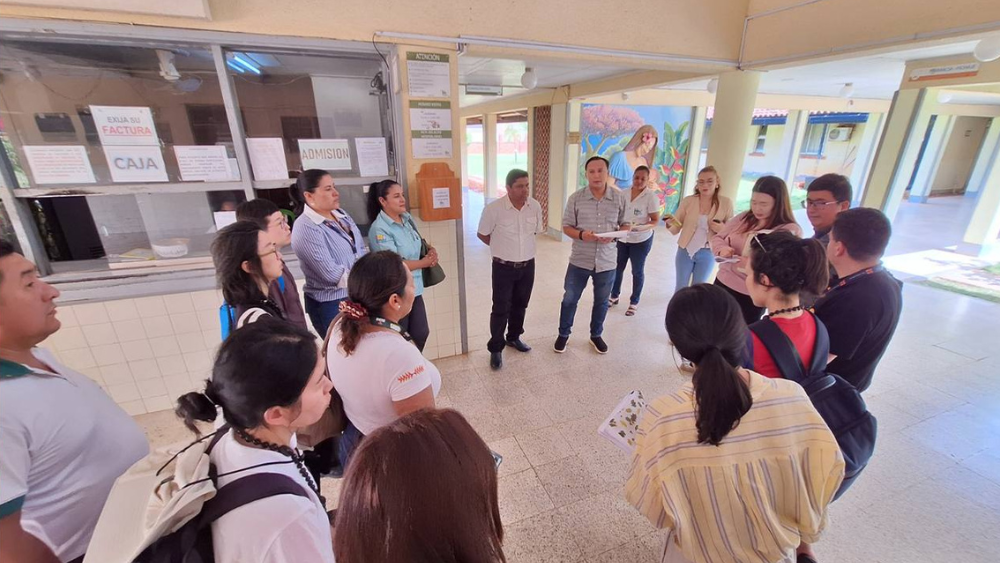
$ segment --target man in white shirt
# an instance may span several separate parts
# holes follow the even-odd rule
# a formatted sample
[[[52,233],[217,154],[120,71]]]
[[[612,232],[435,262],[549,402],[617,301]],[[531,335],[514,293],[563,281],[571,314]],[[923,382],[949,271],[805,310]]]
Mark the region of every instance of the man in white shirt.
[[[502,368],[502,352],[505,346],[510,346],[522,352],[528,352],[531,348],[519,338],[524,331],[523,324],[533,285],[535,269],[535,236],[544,230],[541,205],[529,195],[529,180],[527,171],[515,169],[509,172],[506,178],[507,195],[490,203],[484,210],[478,229],[478,238],[490,247],[493,261],[492,266],[493,304],[490,320],[491,337],[488,343],[491,367],[496,370]]]
[[[35,347],[60,328],[55,301],[59,291],[40,279],[35,266],[16,251],[8,241],[0,241],[0,442],[0,562],[50,563],[82,561],[102,508],[115,480],[148,452],[148,443],[139,426],[90,379],[59,364],[49,352]]]

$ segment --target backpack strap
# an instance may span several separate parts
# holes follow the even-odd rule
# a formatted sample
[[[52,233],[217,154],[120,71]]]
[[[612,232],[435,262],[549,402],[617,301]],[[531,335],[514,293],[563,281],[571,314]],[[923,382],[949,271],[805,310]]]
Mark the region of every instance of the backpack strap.
[[[768,318],[749,325],[750,329],[763,343],[771,355],[783,378],[802,384],[808,375],[804,372],[804,365],[794,344],[773,320]]]
[[[813,313],[813,318],[815,322],[816,332],[813,356],[811,361],[810,374],[826,374],[828,361],[830,350],[830,343],[828,331],[822,321]]]
[[[242,477],[220,488],[215,496],[206,502],[201,512],[199,523],[199,529],[206,529],[215,521],[236,508],[273,496],[288,494],[309,499],[309,496],[300,485],[287,476],[275,473],[263,472]]]

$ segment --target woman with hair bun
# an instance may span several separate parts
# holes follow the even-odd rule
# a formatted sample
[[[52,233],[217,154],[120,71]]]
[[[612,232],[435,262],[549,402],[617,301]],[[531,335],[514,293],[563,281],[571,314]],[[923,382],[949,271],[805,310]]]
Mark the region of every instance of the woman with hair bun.
[[[348,298],[340,306],[341,313],[334,322],[326,356],[333,383],[341,397],[349,423],[340,442],[340,462],[346,470],[350,455],[364,436],[406,414],[424,408],[433,408],[441,385],[440,372],[418,349],[399,322],[411,312],[415,296],[413,276],[399,255],[391,251],[380,251],[366,255],[356,262],[348,286]]]
[[[290,561],[333,562],[332,532],[318,483],[310,475],[296,446],[296,432],[318,421],[330,404],[331,382],[324,374],[324,366],[315,337],[306,330],[287,322],[265,318],[234,331],[221,345],[212,372],[203,393],[188,393],[178,398],[176,411],[188,428],[197,433],[196,421],[213,422],[220,408],[228,427],[222,430],[226,433],[211,450],[210,459],[217,472],[217,486],[222,487],[245,476],[263,473],[280,475],[299,485],[304,495],[282,494],[261,499],[228,512],[211,525],[215,560],[219,563],[277,563]]]
[[[324,170],[310,169],[300,173],[295,184],[290,187],[290,195],[295,207],[294,211],[299,218],[293,225],[291,243],[305,276],[305,309],[315,330],[322,336],[326,335],[329,325],[338,313],[340,303],[347,295],[346,287],[351,269],[357,259],[366,254],[368,250],[358,226],[352,218],[340,208],[340,198],[331,175]]]

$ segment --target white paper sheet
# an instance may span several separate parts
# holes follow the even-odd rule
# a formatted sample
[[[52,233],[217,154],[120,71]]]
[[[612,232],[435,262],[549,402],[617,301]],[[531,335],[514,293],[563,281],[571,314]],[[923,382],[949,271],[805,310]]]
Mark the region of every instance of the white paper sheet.
[[[407,72],[409,96],[414,97],[437,97],[446,98],[450,97],[451,87],[449,55],[445,54],[414,52],[409,52],[407,56]]]
[[[627,237],[630,231],[626,230],[619,231],[601,233],[597,233],[596,236],[600,238],[610,238],[614,239],[623,238]]]
[[[96,183],[95,177],[85,147],[76,145],[70,146],[52,145],[54,146],[27,146],[23,147],[34,182],[40,185],[87,183]]]
[[[450,198],[450,188],[446,187],[441,187],[439,188],[432,188],[432,197],[433,201],[432,205],[433,209],[439,209],[451,207]]]
[[[452,140],[450,137],[446,138],[414,138],[411,140],[414,159],[430,159],[451,158],[452,154]]]
[[[225,181],[231,178],[229,160],[225,146],[206,145],[204,146],[177,146],[173,147],[178,164],[182,181]]]
[[[124,106],[92,106],[90,108],[93,119],[103,146],[159,146],[159,142],[150,108],[146,107]]]
[[[300,139],[298,141],[303,169],[340,170],[352,170],[349,142],[345,139]]]
[[[119,183],[144,182],[168,182],[165,163],[159,146],[105,146],[104,151],[112,177],[113,182]]]
[[[635,449],[635,439],[638,428],[646,403],[640,391],[633,390],[622,399],[609,416],[598,428],[597,433],[624,451],[630,453]]]
[[[254,179],[259,180],[287,180],[289,176],[282,139],[278,138],[247,138],[247,143]]]
[[[237,221],[236,212],[234,211],[221,211],[212,213],[216,229],[220,230],[225,227],[236,222]]]
[[[369,177],[388,176],[388,160],[386,146],[386,140],[383,138],[355,138],[355,144],[360,176],[365,177]]]

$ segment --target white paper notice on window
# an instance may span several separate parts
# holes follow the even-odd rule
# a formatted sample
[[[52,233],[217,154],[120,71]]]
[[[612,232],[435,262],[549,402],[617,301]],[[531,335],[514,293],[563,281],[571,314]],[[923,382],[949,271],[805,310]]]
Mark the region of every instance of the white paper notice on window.
[[[112,146],[103,148],[105,153],[113,181],[117,183],[146,182],[167,182],[168,178],[163,157],[159,146]]]
[[[352,170],[349,142],[345,139],[299,139],[298,142],[303,169],[340,170]]]
[[[433,209],[442,209],[451,207],[450,198],[450,188],[446,187],[442,187],[438,188],[432,188],[432,205]]]
[[[446,138],[411,138],[413,159],[428,159],[451,158],[452,154],[452,140],[450,135]]]
[[[226,146],[205,145],[207,146],[173,146],[178,164],[182,181],[226,181],[231,178],[231,174]]]
[[[84,146],[72,145],[74,146],[24,146],[23,148],[35,183],[40,185],[53,184],[97,183],[86,151]]]
[[[450,97],[451,88],[449,54],[414,52],[408,52],[407,57],[407,72],[409,96],[414,97],[435,97],[446,98]]]
[[[356,138],[355,141],[360,176],[365,177],[371,177],[388,176],[388,163],[386,145],[386,140],[383,138]]]
[[[247,143],[254,179],[259,180],[285,180],[289,178],[282,138],[247,138]]]
[[[159,146],[159,142],[150,108],[146,107],[122,106],[92,106],[90,108],[93,119],[103,146]]]
[[[217,212],[213,212],[213,217],[216,229],[220,230],[227,226],[237,222],[236,211],[219,211]]]

